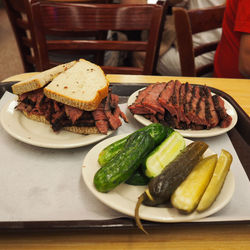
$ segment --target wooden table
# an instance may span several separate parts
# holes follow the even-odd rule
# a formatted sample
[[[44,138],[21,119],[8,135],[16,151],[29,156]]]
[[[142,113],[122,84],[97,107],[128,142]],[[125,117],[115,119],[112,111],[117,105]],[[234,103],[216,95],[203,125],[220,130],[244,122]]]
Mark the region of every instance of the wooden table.
[[[167,224],[159,228],[152,228],[148,230],[149,235],[147,236],[137,229],[102,229],[86,231],[56,232],[43,232],[4,234],[0,234],[0,249],[95,249],[175,249],[250,249],[250,223],[234,223],[233,225],[229,223],[207,224],[191,224],[193,223],[177,224]],[[178,79],[182,82],[190,81],[190,83],[205,84],[222,90],[232,96],[240,105],[249,116],[250,114],[250,80],[219,79],[207,78],[170,77],[154,76],[138,76],[116,75],[108,75],[108,79],[112,82],[139,83],[137,82],[150,83],[161,81],[167,81],[171,79]],[[5,79],[8,80],[21,80],[30,75],[25,74]]]

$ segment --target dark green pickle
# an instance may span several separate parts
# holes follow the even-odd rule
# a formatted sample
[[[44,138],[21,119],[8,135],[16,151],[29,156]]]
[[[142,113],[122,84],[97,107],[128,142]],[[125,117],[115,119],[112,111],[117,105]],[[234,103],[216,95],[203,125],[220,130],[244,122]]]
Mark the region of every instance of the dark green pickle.
[[[101,151],[98,157],[98,162],[100,166],[104,166],[106,164],[117,154],[121,152],[127,140],[132,134],[131,134],[111,144],[105,148]],[[156,147],[159,144],[175,130],[171,129],[173,128],[167,127],[159,123],[153,123],[140,129],[133,133],[133,134],[138,132],[141,131],[145,131],[149,132],[153,139],[154,139]]]
[[[108,192],[113,189],[120,184],[124,182],[134,173],[148,153],[152,151],[155,146],[155,141],[150,134],[146,131],[137,131],[130,136],[126,141],[123,148],[120,153],[115,155],[106,165],[100,168],[97,172],[94,177],[94,184],[97,190],[101,192]]]

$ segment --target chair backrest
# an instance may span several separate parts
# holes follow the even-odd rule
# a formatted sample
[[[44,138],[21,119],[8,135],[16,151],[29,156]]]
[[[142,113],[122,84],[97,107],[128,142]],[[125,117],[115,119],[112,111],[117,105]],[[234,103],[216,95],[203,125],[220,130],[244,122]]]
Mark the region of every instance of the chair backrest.
[[[78,57],[85,53],[100,51],[145,51],[146,55],[144,68],[136,68],[131,66],[127,67],[121,67],[103,66],[103,60],[93,61],[102,67],[105,73],[134,74],[152,74],[156,64],[159,46],[159,42],[163,21],[164,12],[166,7],[166,3],[156,4],[133,4],[129,5],[119,4],[91,4],[69,3],[55,3],[33,0],[32,5],[33,27],[35,36],[38,46],[39,70],[45,70],[59,63],[50,60],[49,56],[49,52],[58,51],[66,52],[73,51],[77,53]],[[118,31],[122,32],[133,31],[147,30],[149,33],[149,37],[147,41],[115,41],[107,39],[102,35],[109,31]],[[80,35],[84,32],[100,32],[100,38],[91,40],[91,36],[88,39],[72,37],[68,37],[68,32],[73,32]],[[48,38],[52,33],[57,39]]]
[[[12,28],[14,32],[18,47],[21,57],[25,72],[30,72],[35,71],[35,55],[36,53],[35,48],[35,44],[32,38],[32,35],[30,31],[30,20],[31,18],[29,9],[30,1],[32,0],[3,0]]]
[[[201,9],[188,10],[178,7],[173,8],[173,12],[175,21],[175,25],[177,42],[180,60],[181,67],[181,71],[183,76],[201,76],[208,73],[213,72],[213,63],[206,64],[200,67],[196,67],[195,62],[195,57],[213,51],[215,51],[219,41],[209,42],[202,44],[197,47],[194,47],[192,37],[192,35],[203,32],[216,29],[222,27],[223,16],[224,16],[225,5],[221,5],[212,7]]]
[[[37,56],[36,46],[30,26],[32,18],[31,15],[31,0],[3,0],[6,9],[16,40],[21,57],[25,72],[32,72],[37,70],[38,66],[36,64],[36,60]],[[98,3],[110,3],[112,0],[95,0],[97,1],[91,0],[49,0],[54,2],[75,2]]]

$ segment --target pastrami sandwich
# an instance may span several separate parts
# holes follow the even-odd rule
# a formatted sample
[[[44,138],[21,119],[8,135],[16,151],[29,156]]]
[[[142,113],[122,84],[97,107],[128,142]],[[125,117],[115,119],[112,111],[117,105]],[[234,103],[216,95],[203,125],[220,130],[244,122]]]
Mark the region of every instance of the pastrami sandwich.
[[[18,104],[16,109],[22,112],[27,117],[33,120],[50,124],[54,131],[58,131],[62,129],[77,133],[86,134],[94,134],[98,133],[107,134],[109,129],[115,130],[122,125],[121,117],[127,122],[126,116],[120,109],[118,105],[119,97],[111,92],[109,88],[109,83],[104,73],[100,67],[81,58],[79,61],[75,61],[54,67],[38,74],[29,79],[20,82],[12,86],[13,93],[18,95]]]

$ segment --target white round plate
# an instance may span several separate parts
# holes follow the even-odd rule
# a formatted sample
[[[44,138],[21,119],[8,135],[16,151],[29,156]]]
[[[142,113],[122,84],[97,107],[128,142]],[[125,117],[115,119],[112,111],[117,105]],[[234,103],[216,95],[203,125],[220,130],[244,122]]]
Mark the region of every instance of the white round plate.
[[[105,138],[110,135],[113,131],[109,131],[107,135],[99,134],[86,135],[78,134],[62,130],[56,133],[52,129],[49,125],[39,122],[34,121],[27,118],[20,112],[15,110],[17,104],[17,100],[12,100],[5,105],[1,111],[0,117],[1,123],[6,132],[15,138],[25,143],[41,147],[48,148],[74,148],[88,145],[95,142],[99,141]]]
[[[120,135],[109,138],[95,145],[88,153],[83,161],[82,174],[84,180],[88,188],[96,198],[111,208],[122,213],[133,217],[136,204],[138,198],[145,190],[147,186],[134,186],[126,184],[121,184],[113,190],[107,193],[98,192],[94,186],[93,181],[95,174],[100,167],[98,163],[98,156],[102,149],[114,142],[128,135],[127,133],[123,135]],[[200,213],[196,212],[186,215],[181,214],[174,208],[152,207],[141,205],[139,213],[141,219],[158,222],[184,222],[191,221],[203,218],[213,214],[220,210],[229,203],[234,192],[235,183],[233,174],[229,171],[229,172],[225,181],[222,189],[216,200],[210,208],[205,211]],[[205,157],[215,153],[209,149],[204,154]],[[185,139],[188,145],[192,140]]]
[[[220,128],[218,125],[217,127],[206,130],[192,130],[190,129],[182,130],[174,129],[183,135],[185,137],[196,138],[200,138],[211,137],[223,134],[227,132],[233,128],[236,125],[238,118],[236,110],[234,108],[229,102],[222,98],[227,112],[232,118],[232,122],[231,122],[230,126],[229,126],[225,128]],[[133,115],[136,120],[145,126],[146,126],[152,123],[152,122],[141,115],[135,115],[137,114]],[[128,101],[128,106],[132,104],[136,99],[138,95],[139,91],[143,90],[141,89],[132,94],[129,98]]]

